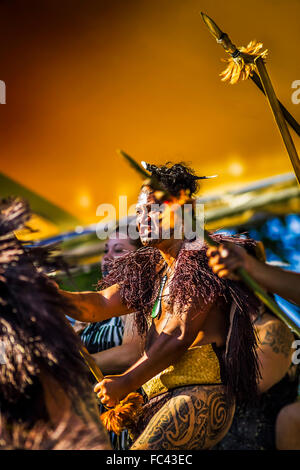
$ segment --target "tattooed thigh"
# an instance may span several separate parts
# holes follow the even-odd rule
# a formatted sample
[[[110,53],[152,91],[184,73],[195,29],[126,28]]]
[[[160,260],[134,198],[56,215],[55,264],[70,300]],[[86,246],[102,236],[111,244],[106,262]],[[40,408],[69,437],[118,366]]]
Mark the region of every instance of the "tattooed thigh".
[[[152,418],[143,432],[136,440],[131,448],[133,450],[156,450],[164,449],[171,450],[193,450],[209,449],[222,439],[228,431],[231,425],[234,413],[234,404],[230,405],[226,399],[223,386],[219,385],[213,386],[199,386],[184,387],[174,390],[173,395]]]

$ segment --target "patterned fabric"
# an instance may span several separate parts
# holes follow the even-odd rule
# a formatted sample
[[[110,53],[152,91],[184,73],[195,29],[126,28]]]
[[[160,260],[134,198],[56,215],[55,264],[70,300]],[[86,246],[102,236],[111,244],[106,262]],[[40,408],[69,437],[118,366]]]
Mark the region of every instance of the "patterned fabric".
[[[120,317],[113,317],[113,318],[99,322],[89,324],[83,331],[80,336],[82,341],[90,354],[93,354],[122,344],[122,342],[124,327],[123,323]],[[112,432],[109,433],[112,446],[116,450],[127,450],[130,444],[130,440],[127,431],[124,431],[118,436]],[[100,414],[104,413],[106,410],[100,402],[99,407]]]
[[[80,336],[82,341],[88,350],[90,354],[93,354],[120,345],[122,341],[124,329],[123,323],[120,317],[114,317],[112,318],[101,322],[93,323],[89,324],[83,331]]]
[[[149,399],[155,396],[163,393],[174,388],[197,384],[222,384],[221,373],[221,368],[218,357],[215,352],[212,343],[200,346],[192,347],[185,352],[177,362],[161,372],[144,384],[143,388]]]

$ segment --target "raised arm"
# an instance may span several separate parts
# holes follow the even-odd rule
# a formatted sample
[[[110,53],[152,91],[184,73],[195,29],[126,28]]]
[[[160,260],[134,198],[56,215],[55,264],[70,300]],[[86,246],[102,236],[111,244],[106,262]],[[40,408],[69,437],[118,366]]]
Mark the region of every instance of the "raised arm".
[[[82,292],[68,292],[60,289],[60,294],[71,304],[73,304],[75,308],[68,313],[68,315],[82,322],[97,322],[116,316],[126,315],[132,312],[122,303],[119,286],[116,284],[101,291],[93,292],[94,291]]]
[[[250,275],[262,286],[268,291],[275,293],[290,301],[300,305],[300,273],[288,271],[267,264],[259,261],[247,253],[245,249],[232,243],[225,243],[217,248],[209,248],[207,254],[209,257],[209,264],[213,270],[220,277],[229,277],[234,278],[234,271],[239,267],[245,268]]]

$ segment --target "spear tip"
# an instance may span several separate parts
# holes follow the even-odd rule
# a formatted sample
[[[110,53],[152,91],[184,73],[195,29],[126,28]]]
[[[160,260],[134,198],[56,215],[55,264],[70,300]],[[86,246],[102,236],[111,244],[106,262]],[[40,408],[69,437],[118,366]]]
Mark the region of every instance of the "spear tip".
[[[122,150],[117,150],[117,154],[118,152],[129,164],[135,171],[145,178],[149,178],[149,175],[132,157]]]
[[[201,12],[201,15],[204,22],[208,28],[210,32],[215,38],[217,40],[219,40],[221,37],[223,33],[221,30],[211,18],[203,12]]]

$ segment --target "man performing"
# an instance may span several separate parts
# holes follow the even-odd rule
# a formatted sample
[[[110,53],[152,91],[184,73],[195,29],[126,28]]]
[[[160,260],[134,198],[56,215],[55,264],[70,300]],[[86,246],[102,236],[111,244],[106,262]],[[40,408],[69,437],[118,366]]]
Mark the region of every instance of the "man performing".
[[[174,228],[181,216],[185,204],[196,202],[191,198],[197,191],[199,177],[195,176],[193,170],[182,164],[158,166],[147,165],[147,170],[151,172],[152,178],[142,186],[137,205],[137,220],[139,232],[144,247],[114,260],[109,274],[102,283],[100,292],[63,293],[66,298],[76,304],[76,320],[92,322],[101,321],[111,316],[128,314],[134,312],[139,335],[146,335],[146,345],[144,355],[123,374],[105,377],[94,389],[106,406],[114,406],[125,396],[143,386],[149,398],[134,432],[136,436],[132,449],[168,449],[172,450],[209,449],[222,439],[231,425],[236,401],[250,399],[256,395],[257,377],[256,343],[250,315],[256,312],[259,303],[252,293],[239,281],[221,279],[209,269],[206,255],[207,247],[201,240],[196,248],[192,241],[176,236]],[[218,240],[230,240],[245,247],[250,253],[255,254],[255,242],[249,239],[214,236]],[[164,235],[170,228],[170,238]]]

